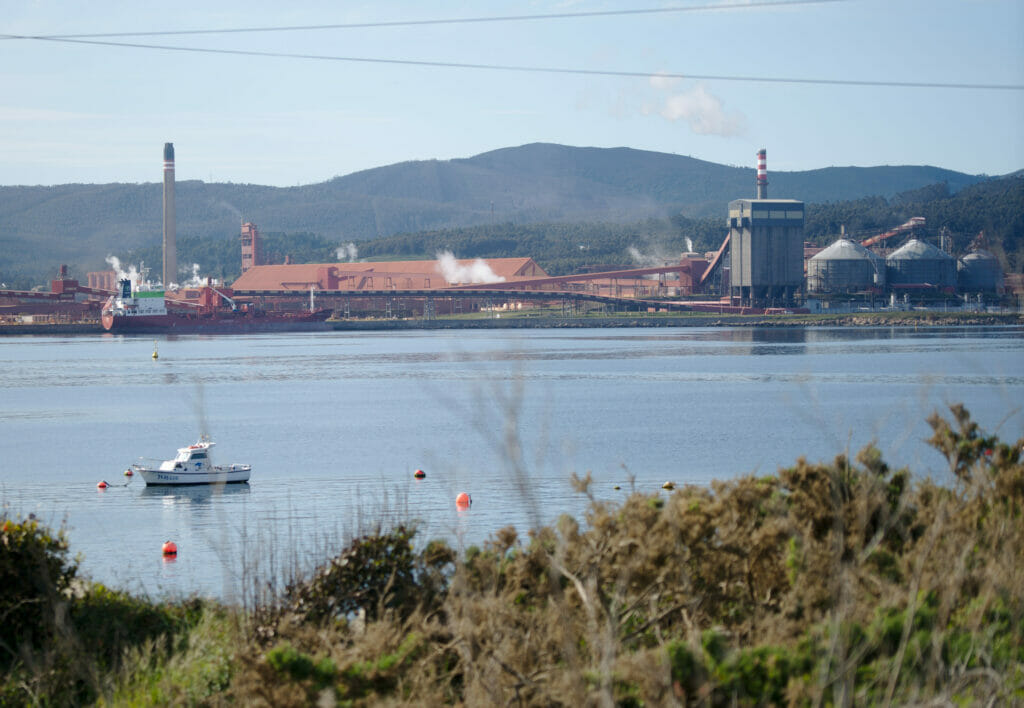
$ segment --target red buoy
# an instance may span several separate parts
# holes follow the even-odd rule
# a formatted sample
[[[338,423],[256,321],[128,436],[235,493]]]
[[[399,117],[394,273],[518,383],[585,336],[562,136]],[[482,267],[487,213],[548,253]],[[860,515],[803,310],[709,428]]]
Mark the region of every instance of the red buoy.
[[[97,488],[100,489],[105,489],[109,486],[106,482],[101,480],[98,484],[97,482]]]
[[[462,509],[468,509],[472,502],[471,497],[468,493],[463,492],[458,494],[456,498],[456,504],[457,508]]]
[[[163,544],[162,551],[164,556],[177,556],[177,547],[175,543],[169,540]]]
[[[133,471],[129,468],[124,471],[124,475],[129,477],[133,476]]]
[[[426,477],[425,472],[421,469],[417,469],[414,473],[414,477],[418,479],[421,479]]]

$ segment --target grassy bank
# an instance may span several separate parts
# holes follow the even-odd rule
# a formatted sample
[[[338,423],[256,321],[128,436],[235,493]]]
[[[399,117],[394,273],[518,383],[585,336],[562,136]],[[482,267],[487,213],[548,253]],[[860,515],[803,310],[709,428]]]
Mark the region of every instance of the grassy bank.
[[[621,505],[593,500],[585,519],[563,518],[549,528],[501,530],[482,546],[458,554],[442,542],[418,539],[413,524],[379,529],[353,540],[312,574],[294,578],[285,591],[242,609],[199,600],[154,603],[79,580],[64,537],[25,519],[5,519],[0,534],[0,669],[4,670],[0,701],[13,704],[192,705],[718,705],[1003,704],[1024,701],[1024,439],[1007,444],[977,428],[965,410],[955,406],[946,417],[933,416],[931,444],[948,460],[951,484],[943,485],[889,467],[874,448],[825,463],[798,462],[772,475],[629,496]],[[590,479],[577,479],[579,493],[589,494]]]

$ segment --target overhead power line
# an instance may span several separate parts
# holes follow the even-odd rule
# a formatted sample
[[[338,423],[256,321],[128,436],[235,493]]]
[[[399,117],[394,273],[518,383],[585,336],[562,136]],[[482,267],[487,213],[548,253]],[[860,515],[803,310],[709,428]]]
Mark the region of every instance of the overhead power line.
[[[49,35],[10,35],[0,36],[4,39],[87,39],[125,37],[171,36],[242,33],[332,30],[488,23],[587,18],[635,15],[643,15],[781,7],[851,2],[855,0],[753,0],[749,2],[729,2],[694,5],[595,11],[437,19],[381,21],[309,25],[206,29],[143,31]]]
[[[967,82],[932,82],[842,79],[702,74],[689,72],[637,71],[624,71],[478,63],[449,62],[403,59],[339,56],[217,48],[208,48],[49,37],[22,37],[28,39],[77,44],[181,52],[358,63],[460,69],[635,78],[661,78],[760,83],[850,86],[906,88],[964,89],[973,90],[1024,90],[1024,84],[990,84]]]

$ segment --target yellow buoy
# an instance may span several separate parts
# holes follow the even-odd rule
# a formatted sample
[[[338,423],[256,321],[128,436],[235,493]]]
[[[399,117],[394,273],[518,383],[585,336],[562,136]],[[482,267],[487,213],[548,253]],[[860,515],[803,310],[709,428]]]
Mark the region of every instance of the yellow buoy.
[[[154,340],[154,349],[152,354],[152,358],[155,360],[159,358],[157,344],[156,340]]]

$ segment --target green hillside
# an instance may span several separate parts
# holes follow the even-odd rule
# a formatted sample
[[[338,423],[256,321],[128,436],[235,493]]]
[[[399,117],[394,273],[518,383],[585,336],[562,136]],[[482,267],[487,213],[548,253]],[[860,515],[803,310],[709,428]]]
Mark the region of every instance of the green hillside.
[[[552,225],[602,224],[625,240],[640,222],[684,217],[698,224],[708,218],[719,223],[730,199],[753,195],[754,169],[719,165],[683,156],[621,148],[607,149],[535,144],[489,152],[468,159],[408,162],[354,173],[322,183],[289,188],[185,181],[176,184],[178,242],[209,239],[235,241],[241,220],[256,222],[267,234],[313,234],[323,239],[327,251],[347,242],[358,242],[366,255],[383,251],[369,242],[402,234],[516,229]],[[77,274],[104,268],[107,255],[139,253],[159,247],[162,228],[160,183],[126,184],[0,187],[0,282],[37,283],[47,279],[59,263],[68,263]],[[931,167],[885,166],[868,168],[834,167],[806,172],[772,172],[769,177],[771,196],[798,198],[810,203],[838,203],[875,197],[888,204],[900,194],[940,183],[949,199],[986,178]],[[562,253],[567,268],[575,260]],[[542,252],[529,253],[543,260]]]
[[[690,248],[701,253],[717,249],[725,233],[724,217],[690,218],[679,214],[667,219],[647,219],[630,223],[596,222],[554,222],[519,225],[509,222],[399,234],[356,243],[359,259],[384,260],[430,259],[447,250],[462,258],[532,257],[551,275],[563,275],[589,268],[639,265],[676,257]],[[837,238],[842,226],[854,237],[877,233],[907,221],[912,216],[925,216],[926,226],[918,232],[935,243],[941,228],[946,227],[956,255],[963,254],[979,231],[985,230],[991,249],[1008,271],[1019,272],[1024,268],[1024,176],[985,181],[951,195],[943,183],[904,193],[891,198],[873,197],[850,201],[806,205],[806,239],[824,246]],[[179,240],[179,263],[184,267],[198,263],[203,274],[229,281],[241,274],[238,240],[233,237],[187,237]],[[336,262],[340,241],[310,232],[295,233],[264,232],[261,251],[265,262],[283,262],[287,255],[295,262]],[[124,262],[158,264],[161,256],[159,243],[145,247],[115,252]]]

